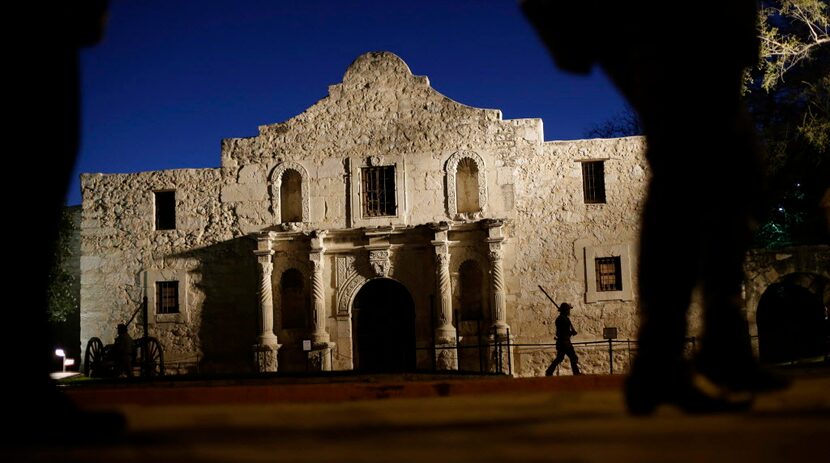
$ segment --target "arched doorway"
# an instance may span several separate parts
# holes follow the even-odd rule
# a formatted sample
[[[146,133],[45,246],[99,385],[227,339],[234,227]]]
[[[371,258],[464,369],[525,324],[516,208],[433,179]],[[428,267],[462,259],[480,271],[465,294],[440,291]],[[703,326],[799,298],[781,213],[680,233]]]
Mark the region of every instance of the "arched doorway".
[[[415,370],[415,313],[413,300],[407,289],[400,283],[391,279],[381,278],[369,281],[356,294],[352,309],[352,318],[354,325],[354,353],[355,369],[364,372],[398,372]]]
[[[792,274],[767,287],[759,302],[757,312],[757,322],[759,341],[759,357],[763,363],[778,363],[820,356],[825,354],[828,332],[828,322],[825,304],[830,288],[825,279],[816,275],[804,274]]]

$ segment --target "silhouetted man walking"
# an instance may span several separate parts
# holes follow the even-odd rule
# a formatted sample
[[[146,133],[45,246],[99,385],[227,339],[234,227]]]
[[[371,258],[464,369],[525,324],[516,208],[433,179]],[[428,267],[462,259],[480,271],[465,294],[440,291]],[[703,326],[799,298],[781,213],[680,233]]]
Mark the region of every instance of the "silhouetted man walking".
[[[565,356],[569,358],[572,371],[574,375],[579,375],[578,359],[571,342],[571,337],[578,334],[569,318],[571,305],[567,303],[562,303],[559,307],[560,313],[555,322],[556,332],[556,341],[557,355],[546,371],[546,376],[551,376],[560,363],[564,360]]]

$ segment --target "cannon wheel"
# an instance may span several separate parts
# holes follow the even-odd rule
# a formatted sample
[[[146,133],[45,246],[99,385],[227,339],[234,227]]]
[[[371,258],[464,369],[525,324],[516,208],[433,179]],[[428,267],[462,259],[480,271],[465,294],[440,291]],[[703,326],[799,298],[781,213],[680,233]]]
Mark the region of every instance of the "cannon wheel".
[[[164,376],[165,367],[164,366],[163,351],[160,343],[155,337],[148,337],[140,340],[139,350],[141,357],[140,364],[142,368],[142,375],[148,377],[153,377]]]
[[[90,377],[93,375],[100,375],[101,371],[98,371],[102,366],[104,358],[104,343],[97,337],[93,337],[88,340],[84,355],[84,372],[85,376]]]

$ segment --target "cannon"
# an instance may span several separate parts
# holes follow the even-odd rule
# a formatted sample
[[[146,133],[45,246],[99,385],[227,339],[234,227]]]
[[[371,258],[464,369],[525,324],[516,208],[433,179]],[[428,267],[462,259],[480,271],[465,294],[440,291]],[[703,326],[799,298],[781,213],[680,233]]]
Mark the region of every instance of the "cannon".
[[[143,377],[156,377],[163,376],[165,371],[163,350],[160,342],[154,337],[147,335],[145,325],[145,335],[133,341],[133,349],[130,355],[132,361],[133,375],[137,374]],[[120,372],[119,358],[114,344],[105,345],[99,337],[93,337],[88,340],[84,354],[84,374],[88,377],[117,377]],[[142,305],[137,309],[125,326],[129,326],[141,308],[146,309],[146,297]]]

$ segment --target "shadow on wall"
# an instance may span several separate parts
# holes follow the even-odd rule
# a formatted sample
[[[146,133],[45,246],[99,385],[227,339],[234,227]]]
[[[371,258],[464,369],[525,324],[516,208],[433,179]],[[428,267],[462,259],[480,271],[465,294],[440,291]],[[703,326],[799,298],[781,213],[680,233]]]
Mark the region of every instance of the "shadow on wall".
[[[192,301],[201,301],[201,312],[195,319],[202,353],[198,370],[207,373],[252,372],[252,348],[258,333],[258,319],[257,274],[256,261],[253,253],[256,243],[248,237],[241,237],[173,256],[198,260],[199,265],[192,273],[193,286],[191,296]]]
[[[781,363],[825,355],[828,351],[828,341],[830,334],[830,323],[827,318],[827,305],[830,301],[830,280],[815,274],[797,273],[788,275],[768,287],[759,301],[757,315],[760,360],[765,363]]]

